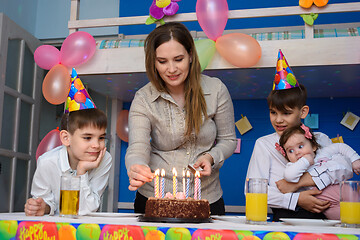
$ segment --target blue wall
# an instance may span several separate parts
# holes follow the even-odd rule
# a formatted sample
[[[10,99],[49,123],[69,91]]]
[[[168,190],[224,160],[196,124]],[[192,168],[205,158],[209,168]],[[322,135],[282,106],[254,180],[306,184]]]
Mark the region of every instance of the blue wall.
[[[235,122],[241,118],[241,114],[247,117],[254,128],[242,136],[236,128],[237,137],[241,139],[241,153],[232,155],[225,163],[221,170],[221,184],[224,191],[224,199],[226,205],[245,205],[244,192],[243,188],[248,164],[251,156],[253,147],[256,139],[264,135],[272,133],[273,129],[269,120],[269,110],[265,99],[260,99],[256,100],[237,100],[233,101],[235,112]],[[319,98],[317,99],[309,99],[308,104],[310,107],[310,112],[319,114],[319,129],[314,130],[326,133],[331,138],[336,137],[338,134],[343,137],[345,142],[360,153],[360,124],[352,131],[339,123],[348,110],[360,117],[360,98],[336,98],[332,99],[328,98]],[[128,190],[128,179],[124,162],[125,151],[128,143],[122,142],[120,178],[119,198],[119,202],[133,202],[135,193]],[[128,110],[130,103],[125,103],[123,108]],[[359,175],[354,178],[360,180]]]

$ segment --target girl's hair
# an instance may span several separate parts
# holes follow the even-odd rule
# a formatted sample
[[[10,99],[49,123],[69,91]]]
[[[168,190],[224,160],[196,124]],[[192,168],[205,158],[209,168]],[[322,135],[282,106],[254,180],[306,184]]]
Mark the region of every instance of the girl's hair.
[[[287,107],[293,109],[297,107],[299,109],[306,105],[307,96],[307,92],[305,87],[304,86],[300,84],[299,87],[295,87],[290,89],[279,90],[275,90],[271,91],[267,98],[267,100],[269,108],[274,108],[280,111],[285,112]]]
[[[290,137],[295,134],[298,133],[305,135],[305,130],[301,128],[302,124],[301,122],[301,124],[288,128],[284,131],[280,138],[279,143],[285,152],[285,158],[288,159],[286,153],[285,148],[284,146]],[[311,145],[317,149],[321,148],[319,147],[321,146],[317,143],[316,138],[314,134],[310,128],[309,127],[309,131],[311,134],[312,138],[305,138],[308,139],[310,141]]]
[[[72,134],[78,129],[89,126],[100,129],[106,129],[107,125],[107,118],[104,112],[99,109],[95,108],[90,108],[92,109],[86,109],[75,111],[70,112],[63,115],[61,121],[61,130],[65,130]]]
[[[189,31],[183,24],[175,22],[169,22],[154,29],[147,37],[144,44],[145,50],[145,61],[146,71],[151,83],[161,92],[168,92],[166,85],[162,78],[160,76],[155,66],[156,56],[156,50],[160,45],[173,39],[181,44],[186,49],[192,60],[190,64],[189,72],[185,82],[185,102],[186,118],[185,116],[186,127],[185,136],[190,136],[190,135],[194,129],[197,135],[203,122],[202,114],[207,119],[206,103],[201,86],[201,68],[200,64],[193,39]]]

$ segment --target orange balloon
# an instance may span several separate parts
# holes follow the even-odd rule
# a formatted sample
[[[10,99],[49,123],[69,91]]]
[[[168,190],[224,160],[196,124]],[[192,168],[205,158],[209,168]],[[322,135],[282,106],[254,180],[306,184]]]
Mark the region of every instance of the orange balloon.
[[[117,119],[116,130],[117,136],[123,141],[128,142],[128,131],[129,133],[128,125],[128,121],[129,111],[127,110],[122,110],[118,115]]]
[[[250,67],[256,64],[260,60],[261,56],[261,49],[260,45],[257,40],[250,36],[246,34],[240,33],[230,33],[219,37],[216,41],[216,48],[220,55],[226,60],[233,65],[241,68],[245,68]]]
[[[64,103],[66,101],[70,88],[71,84],[69,71],[68,70],[65,66],[61,64],[58,64],[53,67],[50,70],[45,77],[43,82],[42,89],[44,97],[49,103],[56,105]]]

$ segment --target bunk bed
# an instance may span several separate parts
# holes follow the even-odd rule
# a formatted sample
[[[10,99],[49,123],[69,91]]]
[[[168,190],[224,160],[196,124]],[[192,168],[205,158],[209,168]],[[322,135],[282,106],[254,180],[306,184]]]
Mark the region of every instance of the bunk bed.
[[[285,53],[289,62],[289,56],[297,56],[291,59],[290,66],[295,67],[341,65],[360,65],[360,23],[342,24],[320,25],[311,26],[304,24],[304,26],[255,29],[225,30],[223,34],[238,32],[248,34],[258,40],[262,50],[262,56],[258,63],[250,68],[255,70],[260,69],[271,69],[272,74],[277,54],[280,47]],[[77,72],[85,82],[98,81],[102,79],[110,79],[117,75],[122,75],[116,81],[127,81],[126,75],[136,74],[138,82],[130,84],[120,84],[121,88],[115,89],[116,84],[110,85],[117,94],[113,95],[106,93],[112,100],[110,132],[116,133],[116,119],[123,106],[123,102],[130,102],[135,92],[134,90],[143,86],[147,81],[144,63],[144,51],[143,46],[146,35],[134,35],[128,36],[121,34],[116,37],[101,39],[97,38],[97,50],[94,56],[87,62],[77,68]],[[239,10],[229,10],[229,19],[254,18],[298,15],[312,13],[329,13],[360,12],[360,2],[353,3],[331,4],[321,8],[313,7],[309,9],[304,9],[298,6]],[[101,19],[79,20],[79,12],[80,0],[71,0],[71,10],[70,21],[68,22],[69,34],[84,28],[94,28],[144,24],[148,16],[128,17]],[[119,171],[120,165],[119,161],[115,161],[115,166],[110,178],[108,197],[108,211],[117,211],[117,208],[132,209],[132,203],[119,203],[114,206],[118,199]],[[238,68],[230,64],[216,52],[206,70],[217,70],[234,71]],[[183,13],[168,17],[165,21],[173,21],[186,22],[197,21],[196,13]],[[110,152],[115,159],[120,159],[121,145],[114,133],[111,137]],[[192,31],[194,39],[206,38],[205,33]]]

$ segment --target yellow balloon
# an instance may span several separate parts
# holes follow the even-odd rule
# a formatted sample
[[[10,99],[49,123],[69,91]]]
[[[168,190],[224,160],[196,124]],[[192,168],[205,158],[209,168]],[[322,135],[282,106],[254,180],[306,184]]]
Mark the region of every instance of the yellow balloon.
[[[156,6],[160,8],[163,8],[167,6],[171,3],[171,0],[156,0]]]

